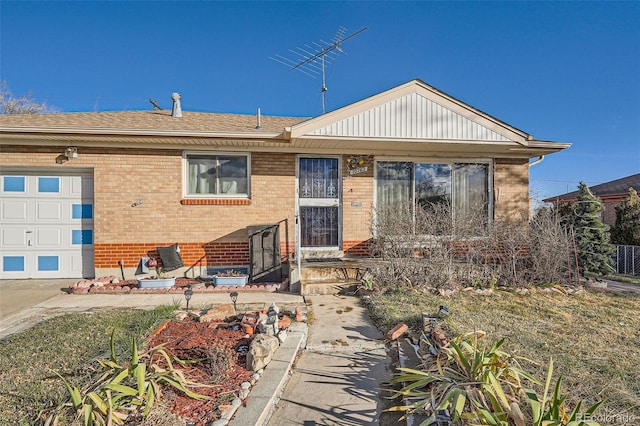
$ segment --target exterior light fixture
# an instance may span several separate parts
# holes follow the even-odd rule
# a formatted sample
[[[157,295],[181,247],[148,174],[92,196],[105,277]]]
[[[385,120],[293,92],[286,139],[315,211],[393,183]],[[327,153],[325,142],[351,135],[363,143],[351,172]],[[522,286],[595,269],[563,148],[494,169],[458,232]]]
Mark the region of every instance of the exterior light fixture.
[[[237,313],[236,304],[238,297],[238,292],[233,292],[229,294],[232,301],[234,308],[234,313],[238,314]]]
[[[268,323],[272,325],[273,329],[273,335],[276,336],[277,334],[278,314],[276,310],[273,305],[271,306],[270,306],[267,312],[268,319]]]
[[[76,147],[66,147],[64,151],[64,156],[68,159],[73,159],[77,158],[78,154],[78,148]]]
[[[186,309],[188,312],[189,308],[189,303],[191,298],[193,294],[192,285],[188,285],[187,288],[187,290],[185,290],[184,294],[186,301]]]

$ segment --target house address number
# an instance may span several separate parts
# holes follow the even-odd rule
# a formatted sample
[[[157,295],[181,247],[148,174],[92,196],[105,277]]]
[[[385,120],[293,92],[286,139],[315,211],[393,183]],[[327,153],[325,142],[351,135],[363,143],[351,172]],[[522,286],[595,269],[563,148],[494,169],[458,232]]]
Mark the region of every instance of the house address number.
[[[367,171],[368,169],[367,165],[362,167],[360,167],[349,170],[349,175],[351,176],[363,173]]]

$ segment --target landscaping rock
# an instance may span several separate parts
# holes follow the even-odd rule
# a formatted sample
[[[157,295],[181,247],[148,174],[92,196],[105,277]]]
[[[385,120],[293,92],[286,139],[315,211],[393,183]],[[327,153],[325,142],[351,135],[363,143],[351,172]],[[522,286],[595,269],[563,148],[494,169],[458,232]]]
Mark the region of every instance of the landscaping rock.
[[[441,296],[446,298],[451,297],[454,293],[455,291],[451,289],[452,290],[439,289],[438,291]]]
[[[292,321],[290,317],[286,315],[284,315],[278,322],[278,328],[280,329],[284,329],[288,328],[291,324]]]
[[[231,405],[220,406],[221,417],[221,419],[227,420],[231,420],[231,419],[237,410],[238,408],[237,406],[231,404]]]
[[[605,281],[589,278],[587,279],[586,280],[585,285],[592,288],[602,289],[606,289],[607,287],[607,282]]]
[[[205,314],[201,315],[199,319],[200,322],[207,322],[222,321],[226,318],[230,316],[234,316],[235,314],[234,308],[232,304],[226,304],[222,305],[218,305],[213,308],[208,310]]]
[[[250,371],[256,371],[265,367],[271,360],[275,352],[279,346],[279,341],[277,337],[263,334],[258,334],[253,340],[250,346],[246,361],[246,369]]]
[[[404,334],[408,330],[408,326],[407,325],[403,323],[399,323],[386,334],[387,339],[391,340],[395,340]]]

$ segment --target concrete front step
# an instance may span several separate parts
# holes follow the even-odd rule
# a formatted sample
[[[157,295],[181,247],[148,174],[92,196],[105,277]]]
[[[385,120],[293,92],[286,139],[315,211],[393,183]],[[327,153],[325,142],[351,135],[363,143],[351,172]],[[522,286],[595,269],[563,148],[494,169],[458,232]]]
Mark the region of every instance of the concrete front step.
[[[302,295],[334,295],[347,291],[355,291],[355,287],[361,282],[352,280],[337,280],[325,279],[321,280],[315,279],[313,280],[301,280],[300,293]]]
[[[330,265],[327,266],[323,265],[306,264],[302,269],[300,274],[300,278],[305,281],[328,280],[336,280],[359,281],[365,273],[366,269],[364,269],[347,265],[342,266]]]

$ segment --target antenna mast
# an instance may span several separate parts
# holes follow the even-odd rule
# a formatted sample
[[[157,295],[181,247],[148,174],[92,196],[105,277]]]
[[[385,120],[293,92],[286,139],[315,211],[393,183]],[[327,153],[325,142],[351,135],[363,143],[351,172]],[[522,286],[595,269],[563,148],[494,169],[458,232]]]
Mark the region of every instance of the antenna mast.
[[[269,58],[286,66],[293,70],[297,70],[305,74],[314,78],[321,74],[322,82],[321,92],[322,102],[322,113],[325,114],[325,93],[327,90],[326,83],[325,68],[326,64],[331,65],[335,62],[340,53],[347,54],[341,47],[343,43],[368,29],[368,27],[364,27],[346,37],[346,27],[340,26],[330,43],[321,39],[320,42],[314,42],[310,45],[306,44],[301,47],[288,50],[295,55],[294,59],[288,58],[277,54]]]

